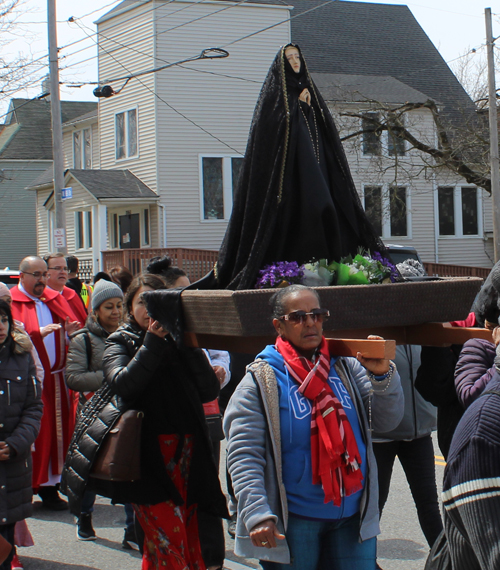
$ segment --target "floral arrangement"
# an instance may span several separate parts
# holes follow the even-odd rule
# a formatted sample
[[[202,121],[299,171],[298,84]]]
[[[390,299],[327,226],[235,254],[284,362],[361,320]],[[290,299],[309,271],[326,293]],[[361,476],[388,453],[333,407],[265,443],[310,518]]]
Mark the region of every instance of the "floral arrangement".
[[[398,272],[395,266],[378,252],[374,252],[371,256],[369,252],[361,251],[355,256],[343,257],[340,262],[328,262],[325,258],[299,266],[296,262],[278,262],[265,266],[259,273],[259,277],[256,284],[256,288],[275,288],[288,286],[294,283],[312,286],[346,285],[388,283],[396,281],[398,277]]]
[[[335,285],[376,284],[393,282],[397,280],[398,274],[396,267],[387,259],[383,257],[379,252],[374,252],[371,256],[368,252],[360,251],[355,257],[349,256],[342,258],[340,262],[332,262],[328,264],[327,260],[320,260],[316,262],[312,262],[305,265],[306,278],[304,284],[310,284],[312,280],[309,279],[315,274],[324,281],[323,285],[328,285],[335,281]]]
[[[261,289],[266,288],[272,288],[285,287],[292,284],[302,284],[304,277],[304,265],[299,266],[297,262],[290,262],[284,261],[282,262],[276,262],[266,266],[259,272],[259,276],[255,288]]]

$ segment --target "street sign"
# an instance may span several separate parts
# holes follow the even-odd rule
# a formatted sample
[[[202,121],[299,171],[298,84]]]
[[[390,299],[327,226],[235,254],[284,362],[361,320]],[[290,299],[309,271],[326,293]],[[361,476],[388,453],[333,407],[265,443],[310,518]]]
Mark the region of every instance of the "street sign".
[[[62,228],[56,228],[58,229],[54,229],[54,245],[56,249],[62,249],[66,248],[66,243],[65,230]]]
[[[62,196],[62,200],[72,199],[72,187],[67,187],[69,188],[64,188],[61,190]]]

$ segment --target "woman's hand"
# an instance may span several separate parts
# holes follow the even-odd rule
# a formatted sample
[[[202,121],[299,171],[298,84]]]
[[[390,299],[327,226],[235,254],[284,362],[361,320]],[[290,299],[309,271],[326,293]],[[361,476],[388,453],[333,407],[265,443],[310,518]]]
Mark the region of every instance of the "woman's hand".
[[[376,376],[383,376],[389,372],[390,364],[390,360],[386,359],[379,359],[367,358],[363,357],[362,353],[358,352],[357,355],[357,359],[365,368]],[[369,335],[367,339],[376,340],[384,340],[383,337],[378,336],[374,335]]]
[[[162,326],[158,321],[150,319],[149,325],[147,331],[152,333],[161,338],[165,338],[168,333]]]
[[[308,104],[309,105],[311,105],[311,96],[309,91],[308,88],[304,88],[302,92],[301,92],[298,99]]]
[[[6,442],[2,441],[0,443],[0,461],[4,461],[9,459],[10,457],[10,448],[9,446]]]
[[[276,539],[282,540],[286,537],[278,531],[274,520],[268,519],[255,526],[250,532],[250,536],[253,545],[257,547],[274,548],[277,546]]]
[[[493,329],[492,334],[492,339],[495,346],[498,346],[500,342],[500,326],[497,326]]]
[[[213,369],[221,385],[224,383],[226,377],[226,373],[225,369],[221,366],[214,366]]]

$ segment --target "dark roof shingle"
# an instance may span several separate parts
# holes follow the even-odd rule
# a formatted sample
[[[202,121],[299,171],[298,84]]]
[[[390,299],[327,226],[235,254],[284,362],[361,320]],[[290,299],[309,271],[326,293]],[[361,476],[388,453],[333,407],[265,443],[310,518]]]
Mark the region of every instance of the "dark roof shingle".
[[[52,160],[52,142],[51,111],[50,102],[46,100],[12,99],[10,104],[6,122],[8,124],[18,123],[20,127],[17,131],[0,150],[0,159],[35,160]],[[98,104],[94,102],[61,101],[61,114],[63,123],[95,110]]]
[[[311,73],[374,75],[392,76],[403,83],[443,104],[445,112],[452,114],[461,109],[469,109],[473,106],[471,100],[442,57],[423,30],[407,6],[360,2],[340,1],[324,3],[324,0],[290,0],[294,8],[291,13],[291,39],[300,46]],[[317,8],[301,16],[295,16],[316,7]]]
[[[65,171],[65,176],[69,173],[79,182],[92,194],[98,199],[159,199],[158,195],[132,173],[128,170],[84,170],[70,169]],[[29,188],[33,189],[53,183],[53,169],[49,168],[32,183]]]

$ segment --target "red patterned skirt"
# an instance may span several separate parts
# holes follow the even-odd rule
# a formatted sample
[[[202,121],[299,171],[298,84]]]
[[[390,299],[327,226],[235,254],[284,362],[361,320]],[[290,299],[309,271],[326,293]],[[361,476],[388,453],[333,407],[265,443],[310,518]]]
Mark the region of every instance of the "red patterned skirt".
[[[145,534],[142,570],[155,570],[165,568],[172,570],[207,570],[203,561],[199,540],[196,505],[187,506],[176,506],[171,500],[153,505],[133,505],[138,519]],[[168,473],[185,503],[187,496],[187,484],[193,448],[193,436],[185,436],[183,442],[181,451],[179,448],[179,435],[159,435],[159,439],[161,450]]]

